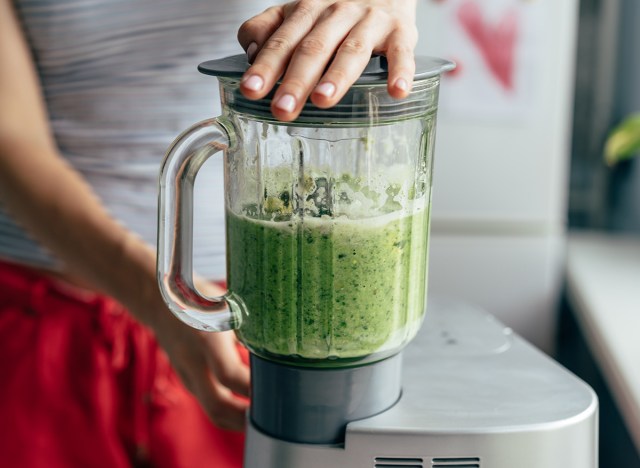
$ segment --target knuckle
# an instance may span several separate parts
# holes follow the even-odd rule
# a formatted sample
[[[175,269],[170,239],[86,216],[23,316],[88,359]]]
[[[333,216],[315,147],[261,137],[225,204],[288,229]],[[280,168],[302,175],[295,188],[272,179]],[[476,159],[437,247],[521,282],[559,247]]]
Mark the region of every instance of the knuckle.
[[[315,16],[316,2],[315,0],[300,0],[297,4],[292,14],[297,21],[313,21]]]
[[[265,15],[266,16],[270,15],[272,16],[281,17],[282,9],[282,7],[277,5],[273,5],[265,9],[262,14],[258,15],[259,16]]]
[[[392,20],[390,33],[389,38],[398,42],[404,42],[409,43],[414,45],[417,41],[419,33],[418,32],[418,28],[416,24],[404,21],[399,18],[395,18],[397,19]]]
[[[337,84],[337,83],[341,83],[345,82],[347,78],[347,74],[345,70],[341,68],[331,68],[330,72],[329,73],[330,77],[326,77],[331,81]]]
[[[233,369],[226,368],[222,368],[218,370],[216,377],[222,385],[228,388],[233,385],[236,379],[236,374]]]
[[[304,38],[298,46],[297,51],[304,55],[319,55],[326,51],[326,44],[322,41],[318,39],[314,38]]]
[[[388,50],[389,55],[390,54],[397,55],[411,55],[413,52],[413,46],[412,48],[409,44],[401,43],[395,43],[390,46]]]
[[[369,5],[366,12],[366,17],[370,20],[375,24],[382,24],[390,22],[390,15],[385,11],[379,8],[374,7]]]
[[[401,30],[402,30],[405,36],[408,43],[415,47],[416,44],[418,40],[419,34],[417,26],[413,25],[409,26],[403,26]]]
[[[315,0],[298,0],[295,10],[300,12],[303,13],[312,12],[315,8],[319,1]]]
[[[356,15],[358,12],[358,7],[354,3],[350,2],[336,2],[327,7],[327,13],[336,16],[350,17]]]
[[[256,24],[258,19],[254,18],[249,19],[244,22],[243,22],[238,31],[239,34],[248,33],[252,32],[253,30],[257,29]]]
[[[359,54],[365,52],[367,48],[365,43],[361,40],[356,38],[347,38],[341,45],[338,52],[349,54]]]
[[[275,52],[283,52],[287,53],[291,51],[291,42],[284,37],[280,36],[273,36],[263,45],[263,49]]]

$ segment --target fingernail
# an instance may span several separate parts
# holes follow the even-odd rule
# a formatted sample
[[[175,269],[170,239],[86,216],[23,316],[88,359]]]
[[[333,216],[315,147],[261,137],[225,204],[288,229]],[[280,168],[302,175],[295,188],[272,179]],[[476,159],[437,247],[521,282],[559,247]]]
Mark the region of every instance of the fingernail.
[[[396,88],[402,90],[402,91],[406,91],[408,88],[408,84],[406,80],[402,78],[400,78],[396,80],[395,85]]]
[[[260,76],[256,75],[251,75],[242,80],[243,86],[248,89],[253,91],[257,91],[261,90],[264,85],[264,80]]]
[[[326,82],[319,84],[314,90],[315,93],[320,94],[326,97],[332,97],[336,91],[336,87],[333,83],[329,82]]]
[[[287,112],[291,112],[295,109],[296,103],[295,97],[289,94],[284,94],[276,101],[275,105],[277,108]]]
[[[257,45],[254,41],[247,47],[246,52],[248,62],[252,62],[257,49]]]

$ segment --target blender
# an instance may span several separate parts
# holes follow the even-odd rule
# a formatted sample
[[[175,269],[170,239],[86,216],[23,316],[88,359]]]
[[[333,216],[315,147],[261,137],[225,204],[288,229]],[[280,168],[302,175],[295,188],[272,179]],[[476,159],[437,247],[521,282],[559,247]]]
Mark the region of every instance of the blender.
[[[223,115],[194,125],[175,140],[164,159],[160,179],[158,277],[162,294],[172,312],[190,326],[207,331],[233,330],[250,352],[251,400],[244,466],[252,468],[325,467],[481,467],[593,467],[593,452],[583,448],[593,444],[597,406],[592,390],[521,341],[507,329],[471,307],[450,304],[429,306],[427,326],[421,327],[425,316],[433,154],[440,75],[455,65],[439,58],[417,57],[413,88],[407,99],[393,100],[386,92],[387,65],[384,57],[375,57],[340,102],[330,109],[319,109],[308,102],[294,122],[277,122],[269,110],[273,92],[261,100],[247,100],[239,91],[239,81],[248,66],[244,54],[201,63],[199,71],[219,78]],[[209,157],[222,150],[224,159],[228,292],[221,297],[206,297],[195,288],[192,265],[193,189],[198,170]],[[574,458],[558,457],[558,464],[540,464],[541,457],[526,455],[556,450],[560,432],[567,435]],[[501,443],[509,451],[520,444],[525,462],[497,464]],[[546,437],[526,437],[538,431]],[[421,329],[418,339],[403,352]]]

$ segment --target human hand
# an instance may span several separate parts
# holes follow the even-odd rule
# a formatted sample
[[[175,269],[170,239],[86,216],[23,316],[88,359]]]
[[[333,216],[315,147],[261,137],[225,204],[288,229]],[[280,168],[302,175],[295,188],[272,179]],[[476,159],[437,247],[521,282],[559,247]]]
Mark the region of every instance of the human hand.
[[[175,317],[160,300],[157,318],[153,325],[158,342],[167,353],[173,367],[186,387],[196,398],[207,415],[219,428],[241,431],[245,428],[248,400],[239,396],[249,397],[249,367],[242,361],[233,332],[202,332],[188,326]],[[214,289],[206,292],[211,295],[220,295],[224,292],[212,285]]]
[[[418,35],[415,23],[416,0],[301,0],[270,8],[245,22],[238,31],[238,40],[245,50],[252,65],[243,76],[239,89],[248,99],[259,99],[267,95],[281,77],[282,81],[273,98],[271,110],[275,117],[283,121],[292,121],[298,116],[308,97],[318,108],[327,108],[336,104],[361,74],[373,53],[386,56],[388,63],[388,93],[398,99],[406,97],[411,89],[415,69],[414,50]]]

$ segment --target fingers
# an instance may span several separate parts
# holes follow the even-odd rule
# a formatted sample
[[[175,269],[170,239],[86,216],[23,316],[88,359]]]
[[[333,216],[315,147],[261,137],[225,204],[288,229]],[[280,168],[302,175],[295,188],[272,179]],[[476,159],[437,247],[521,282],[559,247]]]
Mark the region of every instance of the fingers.
[[[231,391],[216,380],[206,366],[190,367],[190,371],[189,376],[181,376],[187,387],[194,395],[205,412],[215,425],[221,428],[230,430],[241,431],[244,429],[246,421],[246,412],[249,406],[247,401],[237,398]]]
[[[235,335],[232,331],[222,333],[202,333],[207,347],[206,359],[210,369],[207,369],[205,382],[207,385],[202,389],[204,393],[199,398],[206,412],[215,424],[225,429],[243,431],[246,421],[245,415],[248,408],[248,401],[238,398],[234,393],[248,397],[250,379],[248,366],[243,363],[236,347]]]
[[[346,11],[353,8],[347,4],[333,4],[342,6],[331,8],[331,13],[319,20],[314,28],[299,44],[295,50],[281,84],[273,97],[271,110],[274,116],[283,121],[292,120],[298,115],[311,92],[324,72],[334,53],[353,27],[358,18],[351,15]],[[336,91],[335,85],[333,88],[324,86],[320,91],[331,97]],[[359,74],[358,69],[354,72]]]
[[[386,50],[386,55],[388,63],[388,91],[391,96],[397,99],[405,98],[410,93],[415,73],[415,65],[414,50],[417,39],[417,33],[413,34],[406,31],[396,31],[390,36],[388,46]]]
[[[245,423],[245,415],[249,402],[233,393],[248,395],[249,379],[249,368],[243,362],[237,350],[234,335],[230,333],[205,333],[194,330],[177,321],[167,328],[163,327],[156,330],[156,335],[169,356],[171,363],[184,385],[196,398],[205,412],[214,423],[220,427],[233,430],[243,430]],[[211,353],[220,353],[220,357],[211,363]],[[221,380],[215,373],[221,372]],[[212,336],[219,338],[211,340]]]
[[[203,403],[203,408],[214,424],[223,429],[238,431],[243,431],[246,424],[246,413],[249,407],[248,401],[239,399],[229,390],[216,381],[212,381],[211,390],[207,395],[211,395],[208,403]]]
[[[331,65],[311,94],[311,100],[317,107],[326,108],[335,105],[344,95],[353,83],[357,80],[369,61],[373,50],[378,46],[379,36],[386,37],[392,24],[382,18],[385,13],[374,11],[369,12],[349,33],[339,46]]]
[[[248,366],[243,362],[236,346],[235,336],[233,332],[226,332],[222,333],[202,333],[208,348],[207,359],[215,376],[220,383],[238,395],[249,396],[250,378],[250,371]]]
[[[238,40],[241,45],[247,54],[248,61],[252,63],[257,51],[260,50],[269,37],[271,37],[284,20],[284,6],[280,5],[269,8],[262,13],[248,20],[240,26],[238,33]]]
[[[415,23],[415,2],[391,0],[300,0],[264,13],[248,21],[239,31],[239,40],[254,62],[246,72],[240,86],[241,91],[248,99],[260,99],[267,95],[281,77],[281,83],[272,100],[272,112],[279,120],[290,121],[296,118],[309,96],[315,105],[322,108],[331,107],[339,101],[361,74],[373,52],[387,56],[389,66],[388,91],[393,98],[405,98],[411,90],[415,68],[413,52],[417,39]]]
[[[241,92],[249,99],[259,99],[265,96],[273,87],[277,81],[283,74],[290,59],[296,47],[312,28],[321,12],[324,2],[313,0],[302,0],[289,7],[290,11],[284,21],[262,45],[252,65],[245,73],[240,86]]]

